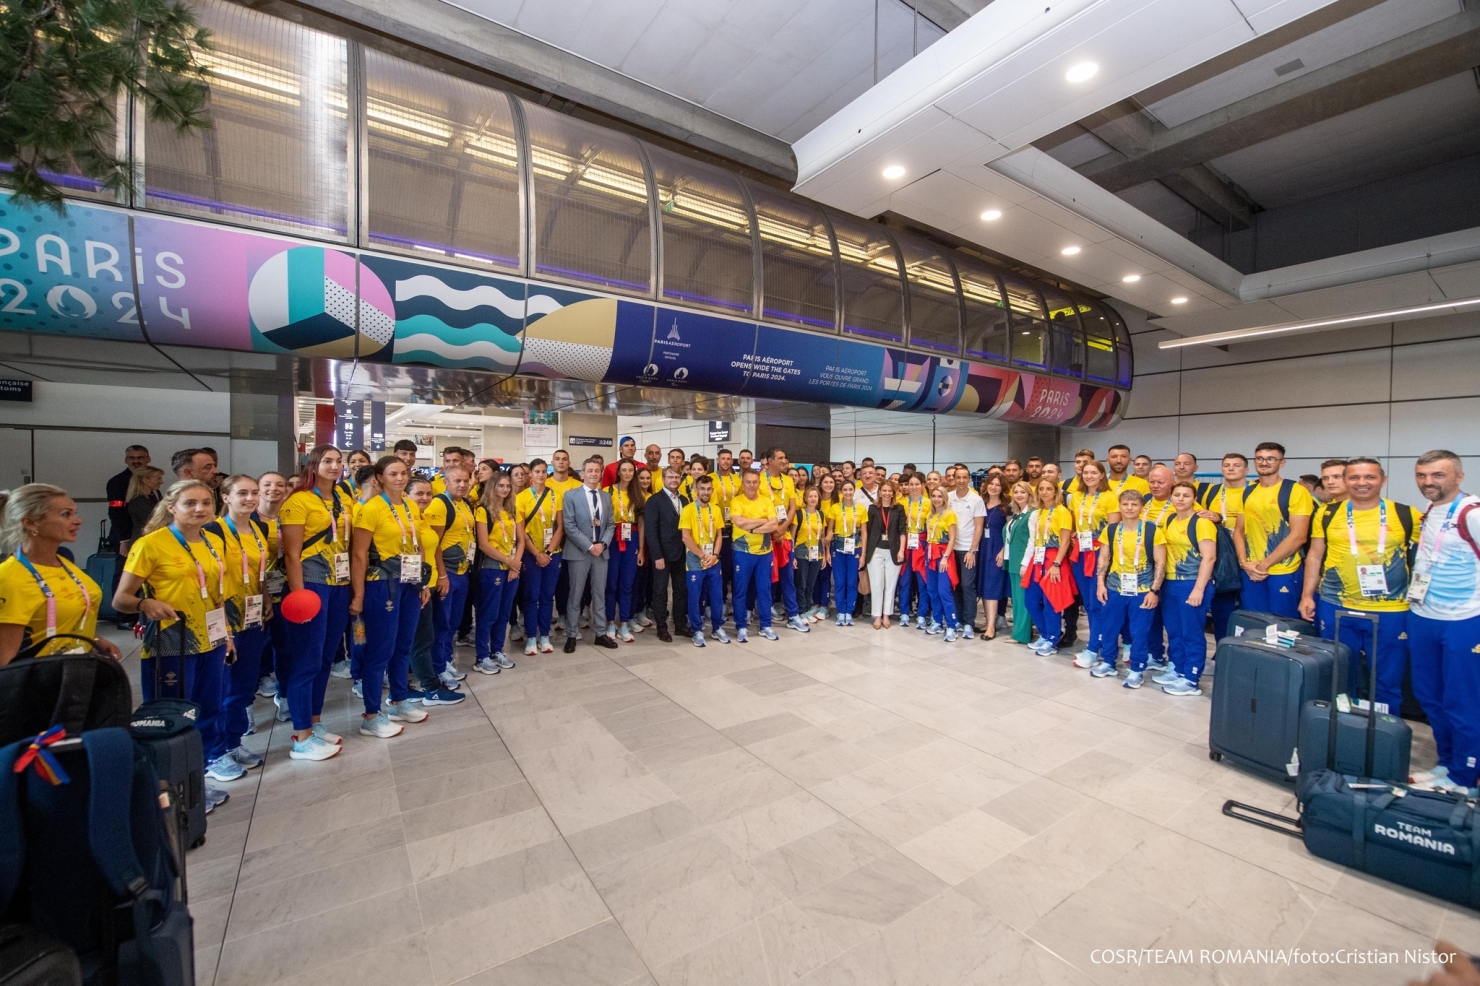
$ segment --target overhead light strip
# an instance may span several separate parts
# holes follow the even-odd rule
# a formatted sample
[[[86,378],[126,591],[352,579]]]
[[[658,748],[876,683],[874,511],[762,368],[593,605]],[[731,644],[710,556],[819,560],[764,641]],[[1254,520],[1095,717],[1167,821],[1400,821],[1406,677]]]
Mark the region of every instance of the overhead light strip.
[[[1213,345],[1289,333],[1349,326],[1403,317],[1465,308],[1480,305],[1480,297],[1471,297],[1446,302],[1328,319],[1312,320],[1233,330],[1158,342],[1158,349],[1173,349],[1196,345]]]

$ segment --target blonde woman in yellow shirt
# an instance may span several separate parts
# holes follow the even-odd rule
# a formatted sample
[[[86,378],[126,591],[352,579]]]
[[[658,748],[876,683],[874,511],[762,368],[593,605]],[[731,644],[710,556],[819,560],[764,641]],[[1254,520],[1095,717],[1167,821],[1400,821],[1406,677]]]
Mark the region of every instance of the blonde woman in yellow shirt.
[[[478,598],[475,644],[475,670],[490,676],[515,666],[505,654],[503,648],[513,606],[520,592],[520,574],[524,557],[524,542],[519,533],[512,477],[501,471],[486,481],[475,515],[475,526],[479,555]]]
[[[852,626],[852,615],[857,599],[859,563],[864,554],[867,524],[867,507],[854,503],[856,488],[854,482],[845,480],[842,484],[838,502],[832,506],[828,514],[828,539],[832,548],[833,584],[838,626]]]
[[[817,583],[821,573],[829,564],[828,553],[822,547],[829,520],[822,509],[822,491],[818,485],[813,484],[806,487],[802,495],[802,505],[795,518],[793,536],[796,562],[795,567],[795,580],[798,600],[808,605],[801,615],[804,620],[817,622],[825,618],[826,606],[817,602]]]

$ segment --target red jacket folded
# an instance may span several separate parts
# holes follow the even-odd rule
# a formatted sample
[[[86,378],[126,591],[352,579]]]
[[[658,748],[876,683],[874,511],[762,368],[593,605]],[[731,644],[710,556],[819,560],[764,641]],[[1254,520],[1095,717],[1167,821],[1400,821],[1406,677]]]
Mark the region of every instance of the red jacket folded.
[[[959,575],[954,557],[954,553],[949,545],[929,544],[930,566],[938,570],[939,561],[944,556],[947,560],[947,567],[946,571],[949,577],[952,588],[956,588],[959,582]]]
[[[772,541],[773,551],[772,582],[778,582],[781,577],[781,570],[791,559],[793,551],[792,544],[789,538],[778,538],[773,535]]]
[[[1061,578],[1055,583],[1049,576],[1049,569],[1058,564],[1059,548],[1047,548],[1044,563],[1033,563],[1024,571],[1021,582],[1022,587],[1026,588],[1036,582],[1055,611],[1061,613],[1072,604],[1076,595],[1076,585],[1068,566],[1061,567]]]

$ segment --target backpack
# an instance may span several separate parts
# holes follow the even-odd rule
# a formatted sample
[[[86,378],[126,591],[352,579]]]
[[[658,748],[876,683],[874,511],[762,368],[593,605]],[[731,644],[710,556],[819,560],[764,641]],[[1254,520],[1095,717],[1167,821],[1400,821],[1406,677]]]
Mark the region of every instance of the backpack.
[[[0,910],[65,943],[77,953],[85,985],[117,983],[133,986],[193,986],[194,948],[191,918],[176,884],[183,890],[183,861],[172,832],[151,762],[125,729],[110,726],[44,745],[45,756],[33,752],[33,739],[24,739],[0,749]]]
[[[0,670],[0,746],[38,735],[54,725],[62,725],[70,736],[101,727],[125,727],[129,724],[133,703],[129,677],[118,662],[97,654],[56,654],[34,660],[35,653],[56,638],[41,639],[24,650]],[[77,637],[90,645],[90,638]]]

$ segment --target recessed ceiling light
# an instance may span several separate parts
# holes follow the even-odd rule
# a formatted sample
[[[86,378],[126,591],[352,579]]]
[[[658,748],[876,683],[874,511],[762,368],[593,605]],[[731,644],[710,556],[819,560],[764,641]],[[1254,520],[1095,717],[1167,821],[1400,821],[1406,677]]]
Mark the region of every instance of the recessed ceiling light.
[[[1141,279],[1141,275],[1137,274],[1129,274],[1122,278],[1124,283],[1133,283],[1137,282]]]
[[[904,176],[906,169],[900,165],[891,165],[884,168],[882,173],[884,178],[890,180],[897,179]]]
[[[1172,304],[1180,305],[1188,302],[1188,298],[1184,296],[1178,296],[1170,299]]]
[[[1070,256],[1076,255],[1081,252],[1081,248],[1078,246],[1071,246],[1073,245],[1061,249],[1061,255]]]
[[[980,218],[984,221],[994,221],[1001,218],[1002,214],[1001,210],[995,209],[989,209],[980,214]]]
[[[1071,83],[1080,83],[1088,80],[1098,73],[1098,65],[1093,62],[1084,62],[1072,66],[1065,75],[1066,80]]]

